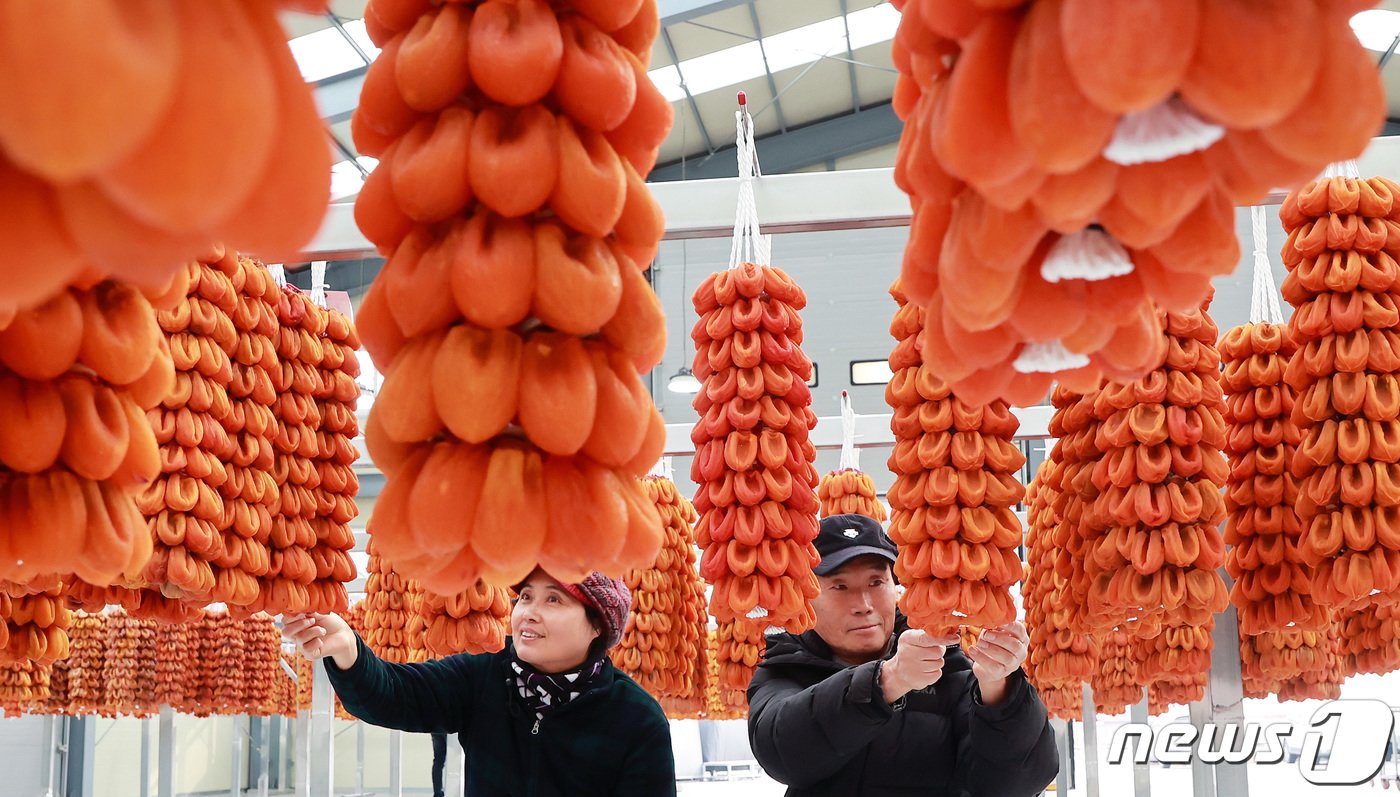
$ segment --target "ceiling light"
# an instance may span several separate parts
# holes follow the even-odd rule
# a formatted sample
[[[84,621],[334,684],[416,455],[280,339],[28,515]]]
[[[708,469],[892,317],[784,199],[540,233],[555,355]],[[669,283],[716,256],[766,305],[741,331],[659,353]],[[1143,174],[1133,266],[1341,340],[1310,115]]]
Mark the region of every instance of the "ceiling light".
[[[728,86],[735,85],[765,74],[763,51],[758,41],[752,41],[744,44],[689,59],[681,63],[680,70],[691,93],[697,95]]]
[[[850,380],[852,385],[868,385],[887,384],[893,377],[893,373],[887,360],[864,360],[850,362]]]
[[[1400,32],[1400,12],[1376,9],[1361,12],[1353,16],[1350,21],[1351,27],[1363,46],[1371,51],[1382,52],[1388,51]]]
[[[372,60],[376,59],[381,50],[372,42],[369,36],[363,19],[343,22],[343,27],[345,31],[365,53]]]
[[[764,37],[763,44],[769,67],[774,73],[787,69],[802,66],[825,56],[839,54],[845,58],[846,42],[846,23],[840,16],[785,32]]]
[[[808,65],[824,57],[847,58],[847,27],[850,32],[849,49],[855,50],[893,40],[901,15],[891,4],[883,3],[842,16],[835,17],[788,31],[764,37],[761,43],[753,41],[682,61],[678,66],[672,65],[652,70],[647,74],[666,98],[673,102],[684,98],[686,89],[696,95],[746,82],[763,76],[769,71],[776,72]]]
[[[902,16],[892,4],[883,4],[852,13],[847,16],[850,32],[852,50],[856,50],[872,45],[890,41],[894,38]]]
[[[648,76],[663,96],[670,102],[675,102],[685,98],[686,90],[679,71],[675,64],[649,71]]]
[[[701,383],[693,374],[691,369],[683,367],[668,380],[667,389],[671,392],[681,394],[697,394],[702,387]]]
[[[365,61],[342,33],[333,26],[295,38],[287,42],[306,82],[315,83],[365,66]],[[362,19],[344,23],[345,32],[371,60],[378,56],[379,49],[375,47],[368,36]]]
[[[356,195],[362,188],[365,178],[361,170],[348,160],[342,160],[332,165],[331,171],[331,201],[336,201]],[[359,156],[356,160],[363,168],[365,172],[372,172],[378,163],[377,159],[366,156]]]

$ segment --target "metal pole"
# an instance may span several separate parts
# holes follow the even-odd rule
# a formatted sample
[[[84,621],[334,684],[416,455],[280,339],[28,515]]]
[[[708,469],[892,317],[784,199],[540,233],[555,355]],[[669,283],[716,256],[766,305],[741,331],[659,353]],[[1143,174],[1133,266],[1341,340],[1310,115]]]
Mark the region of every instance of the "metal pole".
[[[1193,788],[1193,797],[1215,797],[1216,793],[1215,773],[1213,766],[1202,761],[1200,755],[1192,755],[1191,760],[1191,769]],[[1203,727],[1213,721],[1208,684],[1203,700],[1193,701],[1188,706],[1190,723],[1197,728],[1197,739],[1200,739]]]
[[[464,775],[465,756],[464,751],[458,748],[455,755],[449,750],[446,761],[444,776],[444,794],[450,797],[462,797],[464,790]]]
[[[159,717],[158,752],[158,797],[174,797],[176,769],[175,754],[175,712],[169,705],[163,705],[160,709]]]
[[[313,684],[309,747],[310,763],[309,784],[311,797],[332,797],[334,789],[333,777],[334,767],[333,715],[334,703],[334,694],[329,680],[324,661],[317,661],[313,669]]]
[[[293,762],[292,783],[297,797],[309,797],[311,790],[309,777],[310,761],[310,733],[311,715],[309,711],[299,710],[297,716],[292,745],[293,751]]]
[[[42,730],[43,738],[47,741],[40,747],[41,761],[41,785],[43,797],[54,797],[56,792],[55,785],[55,774],[59,744],[58,739],[58,724],[53,716],[45,715],[42,721]]]
[[[1059,765],[1056,780],[1056,794],[1061,795],[1068,794],[1073,787],[1073,779],[1072,775],[1073,759],[1072,743],[1069,730],[1070,722],[1066,720],[1057,718],[1050,720],[1059,756]]]
[[[242,787],[243,776],[242,772],[243,740],[243,725],[247,717],[243,715],[230,716],[232,731],[231,754],[230,788],[229,793],[230,797],[238,797]]]
[[[247,772],[248,776],[247,785],[249,789],[255,788],[259,779],[259,772],[263,771],[263,760],[266,729],[263,717],[249,716],[248,722],[249,747]]]
[[[364,778],[365,758],[365,725],[362,721],[355,722],[356,730],[356,748],[357,752],[356,775],[356,794],[362,797],[366,794]]]
[[[273,763],[270,787],[280,789],[287,783],[287,767],[290,745],[285,742],[284,736],[289,733],[291,724],[280,716],[274,716],[270,718],[271,730],[269,734],[271,745],[269,759]]]
[[[340,17],[336,14],[332,12],[325,15],[342,36],[343,40],[351,46],[364,62],[366,66],[370,65],[373,60],[346,29]]]
[[[1139,763],[1136,756],[1134,756],[1133,769],[1134,793],[1135,797],[1150,797],[1151,791],[1150,771],[1148,763]],[[1142,700],[1130,707],[1129,719],[1133,724],[1145,724],[1149,722],[1149,703],[1146,689],[1144,689]]]
[[[390,797],[403,797],[402,774],[402,749],[403,735],[401,731],[391,730],[389,736],[389,781]]]
[[[151,725],[149,717],[141,719],[141,731],[139,793],[141,797],[150,797],[150,759],[151,737]]]
[[[1238,728],[1244,728],[1243,691],[1237,610],[1232,603],[1224,613],[1217,616],[1213,636],[1214,647],[1206,695],[1213,711],[1214,721],[1222,725],[1233,723]],[[1248,797],[1249,792],[1247,763],[1222,763],[1215,765],[1215,780],[1219,792],[1230,797]],[[1227,589],[1232,588],[1231,579],[1221,570]]]
[[[1400,35],[1397,35],[1388,48],[1381,56],[1378,61],[1378,68],[1383,70],[1389,61],[1393,56],[1400,45]]]
[[[95,719],[90,716],[75,718],[69,718],[70,732],[65,764],[66,774],[63,793],[71,797],[86,797],[92,793],[96,734]]]
[[[1085,683],[1082,687],[1084,724],[1086,789],[1086,797],[1099,797],[1099,753],[1097,743],[1097,730],[1096,711],[1091,684]]]
[[[260,797],[267,797],[269,788],[273,728],[271,719],[266,717],[258,719],[258,726],[260,730],[260,745],[258,787]]]

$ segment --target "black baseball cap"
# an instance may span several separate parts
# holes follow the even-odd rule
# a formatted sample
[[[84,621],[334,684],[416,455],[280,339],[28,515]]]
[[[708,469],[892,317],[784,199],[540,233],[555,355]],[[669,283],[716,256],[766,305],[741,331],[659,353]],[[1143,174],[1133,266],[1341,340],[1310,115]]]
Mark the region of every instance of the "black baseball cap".
[[[814,544],[822,560],[812,571],[818,575],[827,575],[857,557],[868,555],[879,556],[886,559],[892,564],[896,561],[897,548],[884,531],[880,523],[869,517],[857,514],[839,514],[821,519],[819,533]]]

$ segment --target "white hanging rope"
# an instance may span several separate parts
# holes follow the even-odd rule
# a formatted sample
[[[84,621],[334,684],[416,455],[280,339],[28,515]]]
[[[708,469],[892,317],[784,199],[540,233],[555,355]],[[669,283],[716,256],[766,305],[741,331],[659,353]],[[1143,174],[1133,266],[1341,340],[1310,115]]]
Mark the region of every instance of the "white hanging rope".
[[[739,191],[729,268],[736,268],[745,261],[768,266],[770,258],[770,240],[760,234],[759,224],[753,185],[755,178],[761,175],[753,132],[753,124],[741,93],[740,108],[735,112]]]
[[[668,456],[664,456],[651,468],[647,475],[650,477],[663,478],[674,481],[673,457]]]
[[[313,303],[322,308],[328,308],[326,296],[326,281],[327,261],[312,261],[311,266],[311,285],[309,297]]]
[[[855,447],[855,422],[856,418],[848,392],[843,390],[841,394],[842,443],[839,466],[839,470],[859,470],[858,457],[860,452]]]
[[[275,283],[281,288],[287,285],[284,265],[278,264],[271,264],[266,267],[273,278]]]
[[[1263,323],[1282,324],[1284,320],[1267,250],[1267,220],[1265,207],[1256,206],[1251,209],[1252,230],[1254,247],[1253,278],[1250,320],[1254,324]]]
[[[1356,160],[1346,160],[1329,164],[1322,174],[1320,179],[1328,179],[1334,177],[1340,177],[1354,179],[1360,179],[1359,167]]]

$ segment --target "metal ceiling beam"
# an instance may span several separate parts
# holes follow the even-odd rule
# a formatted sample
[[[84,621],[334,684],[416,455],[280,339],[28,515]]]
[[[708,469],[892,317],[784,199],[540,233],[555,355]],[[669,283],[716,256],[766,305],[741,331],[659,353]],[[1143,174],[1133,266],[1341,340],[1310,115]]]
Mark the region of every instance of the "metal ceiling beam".
[[[828,229],[850,229],[909,225],[910,199],[895,186],[891,167],[797,174],[768,174],[754,184],[755,199],[762,212],[764,232],[773,234]],[[732,233],[738,179],[733,177],[725,179],[676,181],[648,184],[666,219],[667,239],[703,238],[728,238]],[[366,284],[371,268],[383,263],[372,254],[376,249],[354,222],[354,202],[332,202],[319,232],[298,258],[304,261],[336,261],[331,280],[335,288],[354,290],[354,284]],[[343,268],[351,273],[342,276]]]
[[[903,126],[889,103],[882,103],[863,110],[759,139],[756,144],[764,174],[780,174],[897,142]],[[686,158],[684,179],[706,179],[738,176],[735,148],[731,145],[699,158]],[[679,181],[682,176],[681,162],[675,162],[657,167],[647,178],[651,182]]]
[[[685,95],[686,102],[694,117],[707,152],[713,153],[715,149],[693,94],[689,90],[677,51],[667,29],[663,27],[660,32],[661,39],[665,45],[680,79],[680,85]]]
[[[849,80],[851,84],[852,106],[854,114],[861,111],[856,69],[856,62],[854,52],[851,43],[849,24],[849,13],[847,0],[840,0],[840,9],[846,36]]]
[[[357,106],[367,68],[363,68],[323,82],[314,87],[313,96],[322,119],[331,124],[348,120]]]
[[[879,168],[796,174],[767,174],[754,184],[755,200],[762,213],[764,232],[772,234],[824,230],[907,226],[910,222],[910,198],[896,187],[892,168]],[[666,219],[666,239],[707,238],[728,238],[732,233],[738,178],[648,183]],[[298,259],[305,261],[331,260],[336,262],[333,282],[338,289],[367,284],[373,269],[383,264],[373,253],[375,248],[354,222],[354,202],[338,202],[330,204],[320,230]],[[1400,171],[1400,137],[1374,138],[1357,163],[1362,174],[1394,174]],[[1283,202],[1287,192],[1279,191],[1270,193],[1260,204],[1277,205]],[[867,140],[849,147],[852,152],[879,142]],[[873,105],[859,115],[865,117],[881,112]]]
[[[359,69],[324,81],[315,87],[314,92],[316,103],[323,119],[331,124],[348,119],[358,103],[359,95],[365,79],[365,69]],[[663,28],[726,9],[743,5],[749,0],[660,0],[658,8]]]
[[[779,93],[771,67],[768,61],[759,19],[754,2],[749,2],[749,9],[751,18],[765,67],[765,74],[770,91],[774,97],[772,102],[780,132],[787,132],[787,126],[781,103],[778,98]]]
[[[343,39],[359,56],[366,66],[372,63],[373,59],[348,32],[339,16],[333,12],[328,12],[325,16],[339,33]]]

